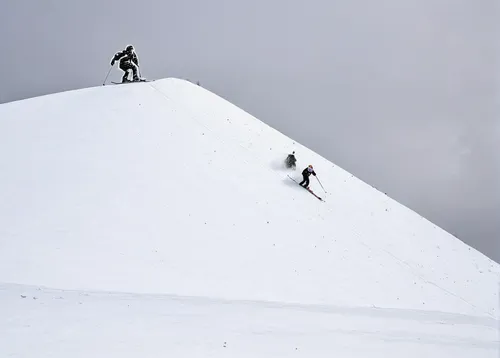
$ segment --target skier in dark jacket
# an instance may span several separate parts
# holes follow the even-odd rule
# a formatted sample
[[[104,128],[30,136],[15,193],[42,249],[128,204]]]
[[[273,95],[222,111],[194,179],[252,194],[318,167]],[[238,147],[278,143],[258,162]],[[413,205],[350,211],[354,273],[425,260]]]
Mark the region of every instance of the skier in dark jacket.
[[[314,170],[312,165],[310,165],[302,171],[303,181],[298,184],[304,187],[304,188],[308,188],[309,184],[309,177],[311,174],[315,176],[316,176],[316,174]]]
[[[292,168],[294,171],[296,167],[296,159],[294,154],[295,154],[294,150],[291,155],[290,153],[285,160],[285,164],[287,168]]]
[[[126,49],[115,54],[111,62],[111,66],[114,66],[115,62],[119,60],[119,68],[125,72],[122,78],[122,83],[131,82],[128,78],[129,76],[129,72],[131,69],[133,76],[133,81],[140,81],[138,74],[138,70],[139,62],[133,46],[129,44]]]

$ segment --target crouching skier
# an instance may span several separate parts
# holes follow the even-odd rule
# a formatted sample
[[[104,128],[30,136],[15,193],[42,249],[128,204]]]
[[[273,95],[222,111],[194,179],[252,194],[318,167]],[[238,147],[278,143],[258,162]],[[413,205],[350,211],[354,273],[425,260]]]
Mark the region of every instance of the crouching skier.
[[[293,150],[292,154],[289,154],[285,160],[285,164],[287,168],[292,168],[294,171],[296,168],[296,162],[295,153]]]
[[[316,174],[314,170],[312,165],[310,165],[302,171],[303,180],[298,184],[306,188],[310,187],[309,186],[309,178],[311,174],[315,176],[316,176]]]
[[[129,76],[129,71],[132,71],[133,77],[133,81],[141,81],[138,75],[139,61],[134,48],[131,44],[125,48],[126,49],[115,54],[111,62],[111,66],[114,66],[115,62],[119,60],[119,68],[125,72],[122,78],[122,83],[131,82],[128,78]]]

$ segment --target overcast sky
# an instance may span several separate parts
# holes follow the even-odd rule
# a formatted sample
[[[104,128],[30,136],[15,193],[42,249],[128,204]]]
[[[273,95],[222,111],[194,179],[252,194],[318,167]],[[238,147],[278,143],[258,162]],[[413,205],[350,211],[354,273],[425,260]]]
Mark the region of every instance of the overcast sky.
[[[142,74],[149,78],[178,77],[196,81],[284,133],[319,153],[427,218],[494,259],[500,262],[500,103],[497,88],[500,45],[497,23],[500,15],[498,0],[317,0],[311,1],[171,0],[84,0],[3,0],[0,13],[0,31],[2,38],[0,103],[70,89],[101,85],[113,54],[130,43],[134,44],[141,61]],[[122,73],[115,69],[110,76],[117,81]]]

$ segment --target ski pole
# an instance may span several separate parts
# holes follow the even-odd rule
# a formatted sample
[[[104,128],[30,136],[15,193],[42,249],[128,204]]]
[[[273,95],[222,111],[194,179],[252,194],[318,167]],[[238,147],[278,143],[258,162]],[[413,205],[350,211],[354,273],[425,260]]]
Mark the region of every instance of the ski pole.
[[[318,181],[320,185],[324,191],[326,193],[327,193],[320,181],[318,177],[316,175],[316,178]]]
[[[107,79],[110,73],[112,68],[114,67],[112,66],[111,66],[104,80],[103,85],[104,86]]]

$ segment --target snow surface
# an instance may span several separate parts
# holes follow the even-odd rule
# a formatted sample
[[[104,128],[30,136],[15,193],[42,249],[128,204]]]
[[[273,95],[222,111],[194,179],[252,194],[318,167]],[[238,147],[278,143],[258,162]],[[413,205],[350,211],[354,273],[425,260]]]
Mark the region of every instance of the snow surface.
[[[205,89],[182,80],[167,79],[146,83],[89,88],[0,105],[0,357],[333,357],[499,357],[499,265],[425,219],[310,150]],[[311,188],[327,201],[323,203],[286,177],[300,178],[300,169],[312,163],[328,195],[312,177]],[[298,157],[298,171],[285,171],[282,160],[294,149]]]

